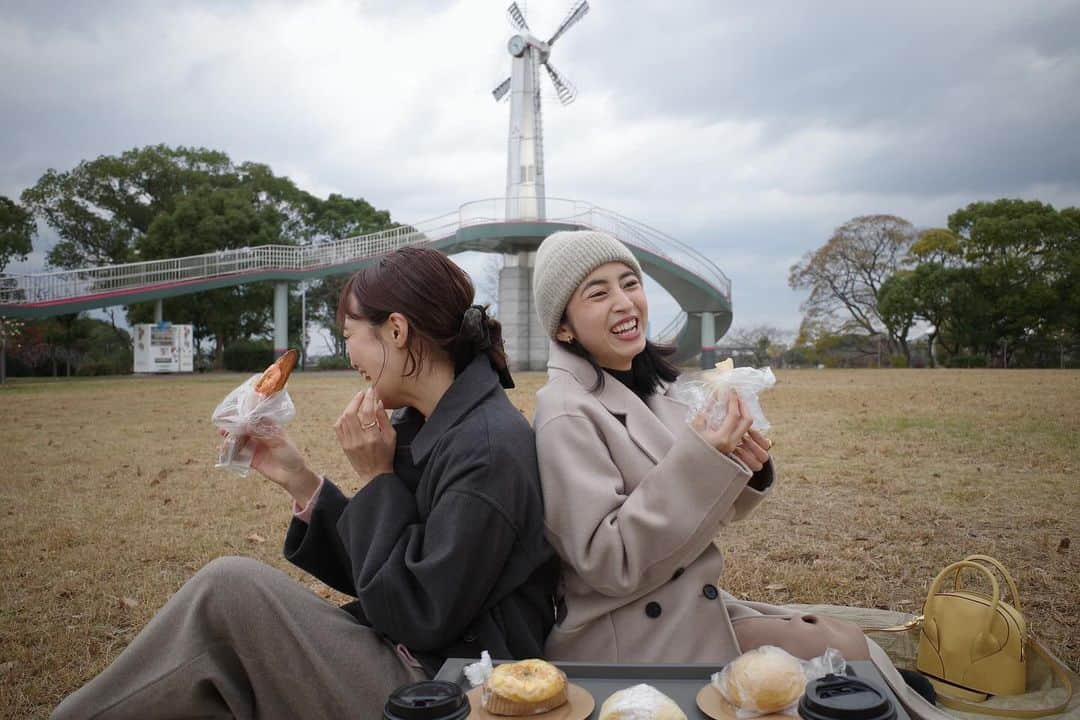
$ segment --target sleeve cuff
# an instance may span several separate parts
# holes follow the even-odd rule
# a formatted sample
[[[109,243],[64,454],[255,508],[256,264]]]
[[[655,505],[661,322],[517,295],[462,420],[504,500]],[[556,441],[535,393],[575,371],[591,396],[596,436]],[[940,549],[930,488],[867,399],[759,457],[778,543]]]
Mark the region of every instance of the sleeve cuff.
[[[308,500],[305,506],[301,506],[294,499],[293,506],[293,514],[296,519],[305,523],[309,523],[311,516],[316,504],[325,481],[325,476],[320,476],[320,482],[316,489]]]

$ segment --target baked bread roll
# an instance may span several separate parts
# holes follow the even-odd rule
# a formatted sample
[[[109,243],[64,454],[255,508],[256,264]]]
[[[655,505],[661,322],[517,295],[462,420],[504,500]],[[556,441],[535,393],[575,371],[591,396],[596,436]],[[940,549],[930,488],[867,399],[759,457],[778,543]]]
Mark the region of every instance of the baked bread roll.
[[[673,700],[649,684],[639,684],[616,692],[605,700],[600,711],[599,720],[687,720],[687,717]]]
[[[729,382],[730,374],[734,368],[734,364],[733,359],[728,358],[720,362],[716,363],[714,369],[708,370],[703,372],[702,376],[705,381],[711,384],[721,397],[729,386]]]
[[[506,716],[529,716],[549,711],[567,703],[567,682],[565,674],[557,667],[541,659],[528,659],[517,662],[502,664],[495,667],[485,684],[486,691],[483,695],[484,709],[491,714]]]
[[[777,712],[795,703],[805,691],[806,678],[800,661],[782,649],[774,646],[763,646],[741,655],[726,667],[718,687],[727,700],[738,707],[767,714]]]
[[[298,352],[292,348],[284,353],[272,364],[266,369],[254,387],[255,392],[265,397],[269,397],[284,388],[296,364],[298,357]]]

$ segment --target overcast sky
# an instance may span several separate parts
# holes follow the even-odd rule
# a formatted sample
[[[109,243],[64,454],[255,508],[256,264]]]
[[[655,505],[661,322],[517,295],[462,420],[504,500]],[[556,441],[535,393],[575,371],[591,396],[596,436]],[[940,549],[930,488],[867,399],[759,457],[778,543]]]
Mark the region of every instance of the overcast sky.
[[[588,201],[659,228],[711,257],[732,280],[736,327],[765,323],[795,330],[802,296],[786,287],[788,267],[852,216],[895,213],[920,226],[943,226],[949,213],[971,201],[1011,197],[1039,199],[1061,207],[1080,203],[1080,2],[979,0],[968,2],[750,2],[592,0],[590,13],[555,45],[551,62],[580,88],[577,102],[566,108],[545,97],[544,123],[547,195]],[[364,198],[401,221],[417,221],[451,212],[464,202],[504,194],[509,104],[496,104],[489,92],[509,73],[507,0],[328,2],[191,2],[27,0],[0,4],[0,194],[15,198],[50,168],[69,170],[81,160],[155,143],[220,148],[237,161],[262,161],[320,197],[332,192]],[[562,0],[520,1],[537,36],[548,37],[573,3]],[[665,324],[676,310],[666,293],[653,294],[653,325]],[[40,271],[47,235],[28,262],[9,266],[9,272]],[[461,260],[474,273],[484,266],[482,257]]]

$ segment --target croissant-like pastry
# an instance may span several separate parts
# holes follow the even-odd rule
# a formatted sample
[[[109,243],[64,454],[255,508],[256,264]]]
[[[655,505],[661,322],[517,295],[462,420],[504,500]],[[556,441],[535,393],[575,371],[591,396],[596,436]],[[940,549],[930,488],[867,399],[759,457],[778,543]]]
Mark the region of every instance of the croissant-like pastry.
[[[298,360],[298,352],[293,349],[289,349],[264,371],[254,388],[255,392],[265,397],[269,397],[284,388]]]

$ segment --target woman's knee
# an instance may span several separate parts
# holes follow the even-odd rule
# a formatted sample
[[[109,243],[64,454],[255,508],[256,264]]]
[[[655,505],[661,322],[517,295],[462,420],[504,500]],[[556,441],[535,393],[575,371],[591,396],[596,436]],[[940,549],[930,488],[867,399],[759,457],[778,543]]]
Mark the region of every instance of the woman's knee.
[[[267,578],[279,572],[269,566],[252,558],[237,556],[224,556],[212,560],[203,567],[188,581],[186,590],[195,595],[194,601],[207,604],[226,613],[249,609],[261,594],[260,589],[265,585]]]

